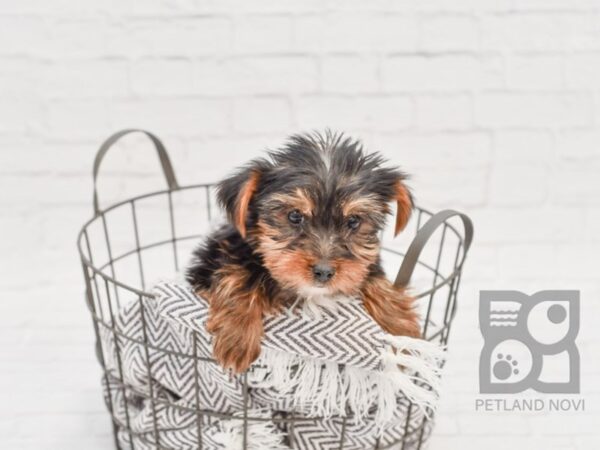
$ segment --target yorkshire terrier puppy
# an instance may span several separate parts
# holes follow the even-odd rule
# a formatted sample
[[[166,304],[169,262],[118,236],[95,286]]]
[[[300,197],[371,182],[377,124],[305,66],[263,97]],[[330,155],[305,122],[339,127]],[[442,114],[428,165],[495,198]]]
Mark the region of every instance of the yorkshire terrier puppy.
[[[398,206],[394,233],[399,234],[408,221],[413,207],[411,194],[405,183],[406,175],[396,168],[384,167],[385,160],[378,154],[365,154],[360,143],[342,135],[328,134],[294,135],[281,150],[269,152],[268,157],[255,160],[218,185],[217,195],[228,216],[230,223],[212,234],[194,253],[194,260],[185,277],[197,293],[211,304],[206,328],[213,336],[214,358],[224,367],[239,373],[247,369],[260,354],[264,315],[277,313],[298,301],[318,297],[321,303],[344,295],[361,299],[367,311],[384,330],[393,335],[420,336],[420,329],[412,298],[387,279],[381,266],[379,233],[383,227],[392,201]]]

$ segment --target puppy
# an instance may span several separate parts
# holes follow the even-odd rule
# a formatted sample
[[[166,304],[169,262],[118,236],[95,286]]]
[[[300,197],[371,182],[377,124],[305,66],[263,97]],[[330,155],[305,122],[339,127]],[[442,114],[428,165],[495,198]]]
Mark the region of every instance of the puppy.
[[[396,168],[384,167],[384,159],[376,154],[365,154],[360,143],[342,135],[329,133],[292,136],[280,150],[269,152],[268,158],[256,159],[217,186],[217,197],[227,214],[230,223],[214,233],[194,253],[194,261],[185,275],[197,294],[207,299],[210,305],[207,329],[213,336],[214,358],[224,367],[239,373],[247,369],[260,353],[264,316],[277,313],[301,299],[326,302],[340,296],[353,296],[361,299],[367,311],[384,330],[393,335],[420,336],[420,328],[411,297],[388,281],[381,266],[379,233],[383,227],[392,201],[398,206],[394,233],[399,234],[408,221],[413,207],[411,194],[405,183],[406,175]]]

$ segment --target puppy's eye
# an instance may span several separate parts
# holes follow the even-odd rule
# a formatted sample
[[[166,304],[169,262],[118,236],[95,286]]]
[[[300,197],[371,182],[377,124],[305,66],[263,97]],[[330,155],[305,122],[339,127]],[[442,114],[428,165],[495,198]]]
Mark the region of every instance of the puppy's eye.
[[[301,212],[297,210],[293,210],[288,214],[288,218],[289,222],[295,225],[299,225],[300,224],[304,221],[304,217],[302,213]]]
[[[353,215],[347,218],[347,225],[351,230],[355,230],[359,228],[361,221],[360,217]]]

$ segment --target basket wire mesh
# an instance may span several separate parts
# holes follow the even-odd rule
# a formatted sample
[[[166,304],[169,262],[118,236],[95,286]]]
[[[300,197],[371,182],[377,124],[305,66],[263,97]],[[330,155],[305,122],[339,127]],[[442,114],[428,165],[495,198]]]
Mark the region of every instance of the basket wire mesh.
[[[119,389],[124,397],[132,387],[125,382],[120,340],[136,341],[144,347],[148,380],[153,380],[153,367],[149,351],[177,354],[170,349],[153,347],[147,340],[147,324],[142,303],[155,297],[148,289],[155,282],[181,270],[195,245],[223,218],[216,205],[213,185],[207,183],[179,186],[165,147],[157,137],[143,130],[124,130],[111,136],[100,148],[96,156],[93,173],[94,189],[94,216],[82,226],[77,241],[85,283],[86,303],[91,314],[96,340],[96,354],[103,371],[103,382],[107,389],[106,402],[111,415],[116,448],[133,450],[135,438],[158,450],[176,450],[161,442],[161,435],[157,421],[157,409],[160,404],[195,414],[198,437],[197,448],[203,450],[202,428],[216,419],[242,420],[243,450],[248,449],[248,423],[270,420],[291,430],[301,421],[314,421],[320,418],[295,417],[293,412],[270,418],[250,416],[248,412],[249,387],[246,374],[242,375],[244,407],[238,416],[200,408],[198,364],[217,364],[214,360],[197,354],[197,335],[193,334],[193,354],[176,356],[193,359],[194,373],[195,406],[183,406],[156,396],[151,382],[148,391],[135,393],[150,402],[152,410],[152,440],[132,429],[129,405],[125,404],[125,421],[115,415],[112,390]],[[435,214],[417,206],[407,229],[396,239],[389,241],[385,238],[394,234],[389,230],[383,230],[382,258],[387,272],[400,266],[395,283],[404,286],[410,284],[423,318],[423,337],[446,346],[457,306],[457,299],[464,261],[471,243],[473,231],[471,221],[463,214],[449,209]],[[148,136],[156,148],[168,188],[127,199],[103,208],[99,206],[96,184],[100,165],[106,153],[120,138],[134,132],[140,132]],[[372,449],[420,449],[432,425],[431,418],[424,417],[418,427],[410,427],[413,410],[412,402],[408,407],[402,439],[385,445],[377,440]],[[131,302],[139,302],[143,337],[141,341],[117,329],[115,319],[123,305]],[[102,332],[112,334],[116,346],[117,380],[110,380],[105,363],[106,354],[101,337]],[[343,417],[338,449],[344,449],[347,417]],[[129,438],[129,447],[123,447],[118,432],[125,432]],[[295,433],[289,431],[290,440]],[[287,443],[294,449],[294,442]]]

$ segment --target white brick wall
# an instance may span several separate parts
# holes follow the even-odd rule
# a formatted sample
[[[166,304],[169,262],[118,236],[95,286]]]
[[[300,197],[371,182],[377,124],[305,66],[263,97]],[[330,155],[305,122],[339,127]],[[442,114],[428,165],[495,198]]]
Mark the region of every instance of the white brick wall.
[[[165,139],[182,182],[214,180],[267,146],[274,147],[290,132],[328,126],[362,137],[369,148],[380,150],[413,175],[413,186],[419,202],[432,208],[452,207],[466,210],[476,222],[476,240],[465,275],[446,379],[446,388],[432,449],[536,449],[586,450],[600,447],[599,329],[600,177],[600,0],[427,0],[417,1],[267,0],[163,0],[147,1],[0,0],[0,245],[0,447],[14,449],[111,449],[110,425],[100,396],[90,321],[82,299],[82,282],[74,242],[79,227],[91,214],[90,164],[100,140],[115,129],[136,126],[150,129]],[[477,327],[477,291],[495,288],[522,289],[581,288],[583,313],[580,339],[586,414],[484,414],[473,411],[477,388],[477,361],[481,340]],[[156,164],[142,140],[132,140],[121,155],[109,155],[103,171],[103,190],[112,198],[162,185]]]

